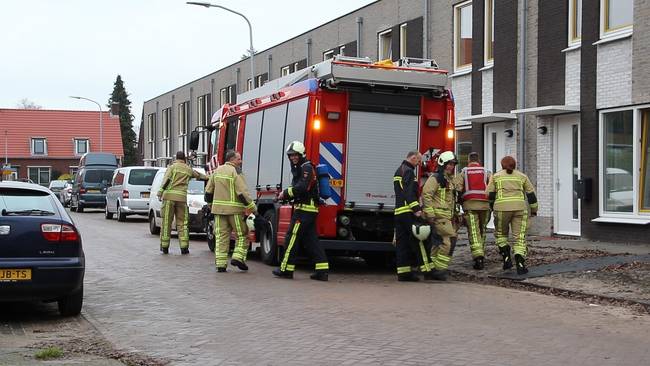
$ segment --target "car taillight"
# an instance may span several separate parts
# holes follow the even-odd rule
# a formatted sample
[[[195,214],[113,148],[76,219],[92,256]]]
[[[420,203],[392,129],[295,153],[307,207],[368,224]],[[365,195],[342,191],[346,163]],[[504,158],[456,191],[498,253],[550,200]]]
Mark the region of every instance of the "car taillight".
[[[128,200],[129,196],[129,191],[127,190],[123,190],[122,195],[123,198],[127,198]]]
[[[82,187],[80,187],[79,192],[80,194],[84,194],[86,193],[86,189]]]
[[[74,228],[68,225],[54,224],[41,224],[41,231],[44,238],[49,241],[53,242],[74,241],[78,241],[79,236]]]

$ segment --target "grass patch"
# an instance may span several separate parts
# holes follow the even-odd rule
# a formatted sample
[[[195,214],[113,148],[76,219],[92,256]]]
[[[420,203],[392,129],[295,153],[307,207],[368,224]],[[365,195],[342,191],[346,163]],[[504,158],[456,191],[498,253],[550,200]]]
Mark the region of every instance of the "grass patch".
[[[64,352],[58,347],[49,347],[39,351],[35,353],[35,358],[41,360],[46,360],[58,358],[63,356]]]

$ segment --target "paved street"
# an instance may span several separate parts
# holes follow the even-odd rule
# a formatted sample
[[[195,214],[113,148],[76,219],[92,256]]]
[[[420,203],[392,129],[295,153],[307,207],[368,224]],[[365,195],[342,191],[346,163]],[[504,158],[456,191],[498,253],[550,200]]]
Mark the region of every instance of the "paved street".
[[[215,274],[212,254],[200,236],[193,237],[190,256],[181,256],[174,237],[170,256],[160,255],[157,238],[150,235],[145,219],[129,218],[129,222],[106,221],[102,212],[92,212],[72,214],[83,235],[87,260],[84,315],[116,348],[168,359],[175,365],[304,365],[373,364],[396,365],[541,365],[557,364],[584,365],[641,365],[650,359],[647,343],[650,338],[650,316],[635,315],[622,308],[597,306],[533,293],[460,282],[436,283],[397,283],[392,272],[376,272],[352,260],[336,260],[328,283],[310,281],[307,271],[299,271],[293,281],[272,278],[271,268],[254,259],[249,262],[249,274],[230,268],[227,274]]]

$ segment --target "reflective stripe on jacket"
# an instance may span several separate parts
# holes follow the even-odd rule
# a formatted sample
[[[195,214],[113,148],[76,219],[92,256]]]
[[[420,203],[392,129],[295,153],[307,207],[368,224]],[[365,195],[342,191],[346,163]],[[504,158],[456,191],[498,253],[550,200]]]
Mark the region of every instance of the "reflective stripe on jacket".
[[[243,214],[246,208],[255,212],[255,203],[251,197],[245,180],[242,174],[239,174],[235,166],[229,163],[219,166],[211,176],[206,187],[206,193],[214,195],[211,205],[211,212],[214,214],[226,215],[237,214]]]
[[[192,178],[201,179],[206,179],[205,175],[194,170],[182,160],[177,160],[168,167],[163,179],[159,192],[162,193],[162,199],[181,202],[186,202],[187,198],[187,191],[189,182]]]
[[[292,177],[292,182],[291,186],[284,190],[283,196],[290,198],[293,202],[296,210],[314,213],[318,212],[319,195],[318,190],[317,179],[315,175],[315,170],[311,162],[302,157],[299,162],[291,167]]]
[[[527,195],[534,197],[535,191],[533,186],[528,177],[523,173],[517,170],[513,170],[509,175],[506,170],[501,170],[492,176],[487,188],[488,193],[494,196],[494,211],[514,211],[527,210]],[[537,211],[537,202],[535,197],[534,202],[529,205],[533,211]]]
[[[418,185],[414,170],[414,166],[405,160],[402,163],[395,173],[393,179],[395,198],[395,207],[394,214],[397,215],[416,212],[422,210],[419,204],[418,191]]]
[[[447,188],[440,187],[437,179],[436,174],[430,176],[423,187],[422,194],[425,218],[442,218],[451,219],[453,215],[455,203],[453,178],[449,175],[445,174],[445,179],[447,182]]]

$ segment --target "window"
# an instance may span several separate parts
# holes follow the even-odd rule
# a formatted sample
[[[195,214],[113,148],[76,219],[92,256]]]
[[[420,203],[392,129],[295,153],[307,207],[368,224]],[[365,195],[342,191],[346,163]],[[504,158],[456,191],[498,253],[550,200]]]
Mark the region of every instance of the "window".
[[[334,50],[330,50],[323,53],[323,61],[330,59],[332,59],[334,56]]]
[[[286,76],[290,74],[291,72],[290,66],[286,66],[281,68],[281,76]]]
[[[455,6],[454,9],[454,61],[455,70],[457,71],[471,68],[472,60],[472,2],[468,1]]]
[[[47,142],[46,138],[32,138],[31,141],[31,151],[32,155],[47,155]]]
[[[392,30],[387,30],[378,34],[378,38],[379,52],[378,59],[379,61],[386,60],[392,60]]]
[[[252,84],[252,80],[250,78],[248,79],[247,80],[247,90],[249,91],[254,89]]]
[[[256,86],[259,87],[263,85],[264,81],[264,79],[262,75],[258,75],[256,78]]]
[[[186,151],[187,139],[187,135],[189,119],[189,101],[178,104],[178,150],[182,151]]]
[[[407,56],[407,24],[405,23],[401,25],[400,26],[400,54],[400,58],[408,57]]]
[[[155,157],[155,127],[156,115],[157,114],[153,113],[148,115],[148,138],[149,154],[149,158],[154,159]]]
[[[485,0],[485,12],[484,14],[485,18],[484,25],[485,23],[484,38],[484,64],[487,65],[493,64],[494,58],[494,0]]]
[[[601,37],[605,36],[614,35],[631,31],[633,23],[633,16],[634,0],[601,0]]]
[[[171,122],[171,108],[167,108],[162,111],[162,132],[163,152],[163,157],[167,157],[171,156],[171,142],[170,138]]]
[[[228,88],[224,88],[220,90],[220,106],[222,106],[229,102],[228,100],[229,100],[228,96],[229,96]]]
[[[300,64],[301,63],[297,62],[293,64],[293,71],[295,72],[301,69]]]
[[[75,156],[76,155],[82,155],[88,152],[89,152],[89,140],[87,139],[74,139]]]
[[[157,169],[135,169],[130,172],[129,176],[128,183],[132,185],[140,185],[151,186],[154,178],[157,172]]]
[[[579,44],[581,39],[582,17],[582,0],[569,0],[569,45],[574,45]]]
[[[198,126],[206,126],[210,123],[211,115],[211,94],[206,94],[199,97],[197,101],[197,122]],[[203,132],[200,136],[198,152],[207,153],[207,134]]]
[[[347,55],[345,53],[345,50],[346,46],[344,45],[342,46],[340,46],[339,51],[339,55],[343,56]]]
[[[69,166],[69,174],[74,177],[78,170],[78,166]]]
[[[642,112],[642,122],[641,168],[641,186],[640,193],[641,191],[639,207],[641,212],[650,212],[650,110],[647,109]]]
[[[50,167],[28,167],[28,173],[29,179],[31,179],[34,183],[46,186],[48,186],[50,181]]]
[[[123,172],[117,172],[113,179],[113,183],[112,181],[113,186],[118,185],[122,185],[124,182],[124,176],[125,176]]]

